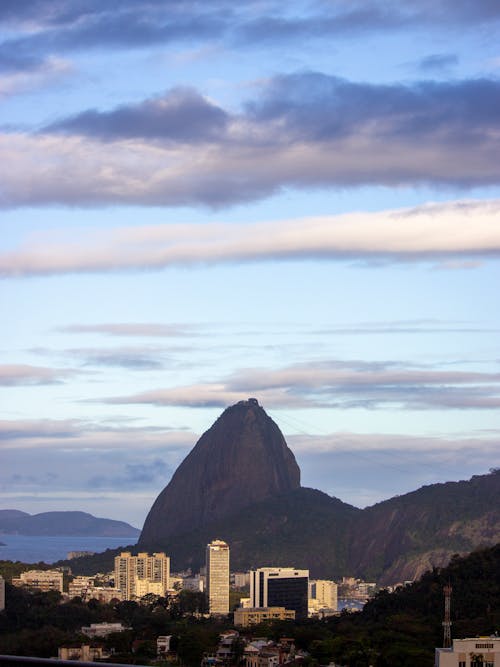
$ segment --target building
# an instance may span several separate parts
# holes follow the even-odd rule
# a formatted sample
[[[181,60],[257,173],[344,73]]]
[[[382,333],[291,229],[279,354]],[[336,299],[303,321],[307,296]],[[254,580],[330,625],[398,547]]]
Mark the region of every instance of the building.
[[[268,621],[283,620],[295,620],[295,611],[286,609],[283,607],[272,607],[252,608],[240,607],[234,611],[234,626],[247,627]]]
[[[20,574],[20,577],[12,579],[12,585],[19,587],[29,587],[38,589],[43,592],[47,592],[52,590],[63,591],[63,573],[57,570],[30,570]]]
[[[182,589],[188,590],[196,592],[203,592],[203,579],[198,575],[194,575],[196,576],[184,577],[182,580]]]
[[[229,546],[224,542],[220,540],[215,540],[206,546],[206,590],[208,601],[210,614],[229,614]]]
[[[309,571],[292,568],[276,568],[264,567],[250,572],[250,590],[251,606],[255,608],[264,607],[283,607],[288,610],[294,610],[297,619],[305,619],[308,615],[308,593]]]
[[[70,560],[83,557],[90,556],[95,554],[95,552],[91,551],[69,551],[67,554],[67,559]]]
[[[5,581],[1,575],[0,576],[0,612],[4,610],[5,608]]]
[[[234,572],[236,573],[231,573],[230,577],[230,581],[232,586],[237,589],[244,589],[249,587],[250,573],[248,572]]]
[[[157,657],[164,658],[170,651],[170,644],[172,635],[162,635],[157,637],[156,643],[157,647]]]
[[[94,587],[94,577],[82,576],[75,576],[72,581],[69,582],[68,587],[68,593],[70,598],[76,597],[80,597],[84,600],[86,600],[89,590]]]
[[[113,633],[120,633],[128,629],[127,627],[123,626],[121,622],[114,622],[112,623],[104,622],[100,623],[90,624],[90,626],[85,626],[81,628],[81,633],[91,638],[98,638],[105,637]]]
[[[111,652],[102,647],[93,647],[89,645],[83,645],[79,647],[58,647],[58,660],[70,660],[86,662],[95,662],[108,659],[111,657]]]
[[[338,602],[337,591],[338,588],[335,582],[328,580],[309,580],[309,606],[310,612],[317,613],[322,611],[320,610],[337,611]]]
[[[151,555],[143,552],[135,556],[128,552],[123,552],[115,558],[115,588],[121,592],[122,600],[132,600],[151,593],[164,596],[169,587],[170,573],[170,558],[162,552]]]
[[[495,636],[491,637],[482,637],[459,639],[454,639],[451,648],[437,648],[435,655],[435,667],[500,667],[500,637]]]

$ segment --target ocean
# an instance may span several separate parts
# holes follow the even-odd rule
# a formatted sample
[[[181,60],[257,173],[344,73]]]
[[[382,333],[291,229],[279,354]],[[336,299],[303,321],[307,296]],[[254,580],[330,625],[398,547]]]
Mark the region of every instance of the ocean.
[[[127,547],[136,543],[137,538],[131,537],[104,537],[52,536],[36,536],[8,535],[0,534],[0,541],[6,546],[0,546],[0,560],[20,561],[28,563],[35,563],[39,562],[52,563],[62,559],[66,559],[69,551],[83,551],[102,552],[109,548]]]

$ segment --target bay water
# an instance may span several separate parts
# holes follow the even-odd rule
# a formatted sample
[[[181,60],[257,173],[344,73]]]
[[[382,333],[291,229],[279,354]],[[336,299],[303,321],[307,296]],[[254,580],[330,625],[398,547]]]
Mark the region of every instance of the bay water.
[[[19,561],[27,563],[35,563],[40,562],[51,563],[67,558],[68,551],[91,551],[97,553],[112,549],[135,545],[137,537],[131,537],[51,536],[32,536],[0,534],[0,542],[4,544],[0,548],[0,560]]]

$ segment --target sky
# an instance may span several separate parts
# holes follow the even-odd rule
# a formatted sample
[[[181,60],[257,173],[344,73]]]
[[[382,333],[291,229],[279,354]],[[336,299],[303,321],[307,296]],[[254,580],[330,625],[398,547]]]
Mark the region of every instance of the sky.
[[[500,4],[495,0],[347,0],[204,2],[185,0],[2,0],[0,7],[0,295],[3,318],[0,330],[0,507],[29,511],[80,510],[141,525],[153,501],[197,440],[229,404],[254,396],[281,428],[301,467],[302,482],[361,508],[432,483],[471,478],[500,465]]]

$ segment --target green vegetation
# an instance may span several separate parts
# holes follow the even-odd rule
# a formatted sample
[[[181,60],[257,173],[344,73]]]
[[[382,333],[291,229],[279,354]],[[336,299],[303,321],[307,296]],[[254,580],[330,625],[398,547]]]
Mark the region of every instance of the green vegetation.
[[[382,591],[358,613],[342,613],[339,617],[299,622],[277,622],[252,628],[251,635],[278,639],[284,636],[294,638],[297,648],[307,650],[310,656],[307,663],[310,667],[327,664],[332,661],[347,667],[432,667],[434,648],[442,643],[443,586],[450,582],[453,588],[452,601],[453,635],[457,637],[492,634],[500,628],[500,543],[492,548],[475,552],[466,557],[454,557],[448,567],[427,572],[418,582],[390,593]],[[142,604],[126,601],[112,605],[102,604],[94,600],[84,603],[78,598],[61,604],[59,593],[32,593],[6,585],[7,610],[0,615],[0,654],[36,655],[42,657],[56,656],[59,645],[78,645],[89,639],[79,634],[80,626],[98,622],[120,621],[131,630],[109,636],[101,643],[116,650],[112,661],[147,664],[155,659],[155,640],[158,635],[173,635],[172,648],[177,651],[179,664],[198,667],[202,655],[215,649],[220,633],[232,627],[231,619],[208,619],[200,616],[206,609],[206,599],[198,593],[183,590],[175,602],[155,596],[149,596]]]

